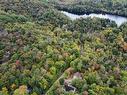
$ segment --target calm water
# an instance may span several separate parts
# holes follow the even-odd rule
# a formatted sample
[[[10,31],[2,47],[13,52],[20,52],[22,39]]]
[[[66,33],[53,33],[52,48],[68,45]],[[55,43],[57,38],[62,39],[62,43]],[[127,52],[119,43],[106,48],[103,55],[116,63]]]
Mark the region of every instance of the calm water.
[[[109,19],[116,22],[117,25],[119,26],[125,22],[127,22],[127,18],[125,17],[115,15],[105,14],[100,14],[92,13],[88,15],[84,14],[85,15],[78,15],[70,13],[64,11],[60,11],[63,13],[73,20],[78,19],[82,17],[83,18],[92,17],[90,18],[96,17],[100,18]]]

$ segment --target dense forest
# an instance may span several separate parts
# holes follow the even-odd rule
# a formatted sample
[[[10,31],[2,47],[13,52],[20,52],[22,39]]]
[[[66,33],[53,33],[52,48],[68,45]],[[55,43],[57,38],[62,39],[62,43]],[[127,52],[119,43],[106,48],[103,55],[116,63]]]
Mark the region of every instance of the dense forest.
[[[123,23],[120,27],[117,27],[116,23],[108,19],[94,18],[83,18],[77,19],[73,21],[65,15],[58,10],[61,10],[67,11],[78,14],[95,12],[98,13],[106,13],[115,14],[127,17],[127,0],[50,0],[0,0],[0,95],[127,95],[127,23]]]

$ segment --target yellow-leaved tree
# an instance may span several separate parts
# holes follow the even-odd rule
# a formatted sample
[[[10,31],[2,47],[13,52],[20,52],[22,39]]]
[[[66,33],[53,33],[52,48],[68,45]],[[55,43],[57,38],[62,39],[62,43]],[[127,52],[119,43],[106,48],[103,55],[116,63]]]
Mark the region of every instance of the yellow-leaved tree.
[[[27,86],[25,85],[20,86],[18,89],[15,90],[13,95],[28,95],[28,93]]]

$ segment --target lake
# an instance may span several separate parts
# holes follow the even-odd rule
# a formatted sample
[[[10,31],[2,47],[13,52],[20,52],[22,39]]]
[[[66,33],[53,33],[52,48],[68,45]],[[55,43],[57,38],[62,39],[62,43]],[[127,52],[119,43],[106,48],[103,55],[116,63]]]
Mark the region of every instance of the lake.
[[[70,13],[65,11],[60,11],[67,16],[72,20],[79,19],[80,18],[84,18],[91,17],[91,18],[95,17],[99,18],[108,19],[112,21],[115,21],[118,26],[119,26],[125,22],[127,22],[127,18],[125,17],[115,15],[107,14],[100,14],[92,13],[88,15],[86,14],[82,15],[78,15]]]

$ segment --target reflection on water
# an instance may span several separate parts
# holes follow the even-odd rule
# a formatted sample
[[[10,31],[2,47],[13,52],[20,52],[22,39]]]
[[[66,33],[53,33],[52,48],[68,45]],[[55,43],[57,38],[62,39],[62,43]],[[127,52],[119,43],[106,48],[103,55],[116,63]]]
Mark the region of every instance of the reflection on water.
[[[115,15],[105,14],[100,14],[92,13],[88,15],[86,14],[82,15],[78,15],[70,13],[64,11],[60,11],[63,13],[73,20],[78,19],[82,17],[83,18],[92,17],[90,18],[96,17],[100,18],[109,19],[116,22],[117,25],[119,26],[125,22],[127,22],[127,18],[125,17]]]

